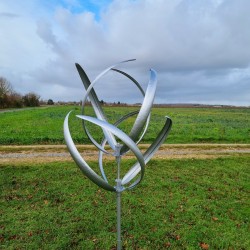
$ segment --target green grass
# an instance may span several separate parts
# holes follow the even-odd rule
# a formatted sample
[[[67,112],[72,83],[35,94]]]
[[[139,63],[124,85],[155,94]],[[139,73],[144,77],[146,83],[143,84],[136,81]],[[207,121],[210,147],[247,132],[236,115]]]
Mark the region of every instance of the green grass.
[[[153,108],[150,125],[143,141],[145,143],[151,143],[161,129],[164,123],[166,115],[171,117],[173,121],[173,126],[167,142],[170,143],[250,143],[250,109],[244,108],[233,109],[225,108]],[[60,144],[64,143],[63,134],[63,122],[66,115],[70,110],[75,110],[70,117],[70,129],[75,142],[83,144],[89,143],[82,129],[80,119],[74,117],[76,114],[80,114],[80,107],[68,106],[53,106],[55,107],[40,108],[2,113],[0,113],[0,125],[1,129],[0,138],[0,145],[19,144],[23,145],[36,144]],[[105,111],[111,122],[114,122],[126,113],[137,110],[135,107],[105,107]],[[94,126],[88,125],[97,140],[102,140],[102,131]],[[129,132],[135,119],[131,118],[120,126],[125,132]],[[87,113],[93,114],[88,106]]]
[[[125,191],[122,196],[122,224],[123,244],[125,249],[166,249],[169,245],[171,249],[201,249],[202,243],[210,249],[249,249],[249,195],[249,157],[228,157],[224,158],[201,160],[196,159],[180,160],[153,160],[148,164],[143,182],[135,189],[131,191]],[[101,190],[82,175],[74,163],[52,163],[48,164],[21,165],[19,166],[5,165],[0,166],[1,200],[1,208],[0,239],[1,249],[115,249],[116,241],[116,217],[115,194]],[[122,163],[130,165],[132,161],[125,161]],[[97,164],[92,162],[90,166]]]

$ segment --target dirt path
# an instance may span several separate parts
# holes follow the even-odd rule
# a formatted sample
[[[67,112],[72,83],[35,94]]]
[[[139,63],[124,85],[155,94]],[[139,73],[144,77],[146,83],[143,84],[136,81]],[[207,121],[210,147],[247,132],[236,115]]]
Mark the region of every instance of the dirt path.
[[[218,158],[216,157],[235,155],[233,156],[250,155],[250,144],[164,144],[157,152],[154,157],[156,159],[165,159],[188,158]],[[0,164],[19,164],[35,162],[38,163],[43,163],[59,161],[73,161],[70,155],[67,150],[66,146],[62,145],[32,145],[30,146],[0,146]],[[78,146],[78,150],[80,151],[83,156],[85,160],[98,160],[98,151],[92,146]],[[141,145],[140,148],[143,152],[147,149],[148,145]],[[129,154],[125,157],[133,157],[133,155]],[[107,160],[114,158],[112,157],[106,157]]]

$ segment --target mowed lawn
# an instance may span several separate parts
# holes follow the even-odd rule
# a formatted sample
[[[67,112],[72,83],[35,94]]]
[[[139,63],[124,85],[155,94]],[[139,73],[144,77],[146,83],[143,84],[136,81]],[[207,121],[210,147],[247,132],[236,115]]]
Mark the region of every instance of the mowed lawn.
[[[124,249],[249,249],[249,171],[250,157],[229,157],[214,159],[206,159],[152,160],[147,166],[144,180],[138,187],[131,191],[125,191],[122,196],[122,232]],[[61,163],[23,165],[1,165],[0,170],[1,194],[1,209],[0,238],[1,249],[115,249],[116,243],[116,211],[115,194],[101,190],[82,175],[74,163]],[[124,165],[132,165],[131,159],[123,162]],[[89,164],[96,169],[98,165],[93,162]],[[112,170],[115,165],[109,165],[105,167]]]
[[[250,143],[250,108],[153,108],[150,124],[147,132],[142,143],[151,143],[161,129],[165,121],[165,116],[171,117],[173,121],[173,127],[166,143]],[[0,112],[0,126],[1,130],[0,137],[0,145],[21,144],[25,145],[30,144],[64,144],[63,133],[63,122],[66,115],[70,110],[73,110],[70,119],[70,128],[73,138],[76,143],[81,143],[88,144],[89,140],[84,135],[80,119],[74,115],[81,114],[80,106],[56,106],[52,107],[45,107],[9,112]],[[113,123],[127,113],[140,109],[135,107],[104,107],[105,113],[111,123]],[[86,124],[98,142],[102,139],[102,131],[95,126]],[[131,130],[135,117],[133,117],[122,123],[119,127],[127,133]],[[86,114],[93,114],[92,108],[86,107]]]

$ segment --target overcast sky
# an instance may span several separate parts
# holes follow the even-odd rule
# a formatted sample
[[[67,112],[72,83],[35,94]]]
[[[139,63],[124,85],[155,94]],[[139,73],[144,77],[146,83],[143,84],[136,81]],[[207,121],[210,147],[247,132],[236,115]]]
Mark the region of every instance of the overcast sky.
[[[66,0],[0,0],[0,75],[8,79],[16,91],[22,94],[34,92],[40,95],[43,100],[52,99],[56,101],[78,101],[82,99],[84,93],[84,89],[75,66],[76,61],[84,68],[91,81],[99,73],[107,67],[117,62],[135,57],[137,61],[124,64],[118,67],[127,72],[140,82],[145,90],[149,79],[149,68],[157,70],[158,84],[155,103],[190,103],[239,105],[250,106],[250,0],[244,0]],[[141,102],[140,92],[123,76],[111,72],[98,82],[96,89],[99,99],[104,101]]]

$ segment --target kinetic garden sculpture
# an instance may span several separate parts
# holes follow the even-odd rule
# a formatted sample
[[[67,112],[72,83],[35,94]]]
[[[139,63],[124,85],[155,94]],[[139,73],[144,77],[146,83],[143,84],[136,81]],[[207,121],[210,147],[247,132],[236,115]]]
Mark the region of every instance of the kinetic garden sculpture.
[[[76,64],[77,69],[86,90],[82,103],[82,114],[76,116],[82,120],[83,128],[90,141],[99,149],[99,166],[102,177],[95,172],[87,163],[79,153],[72,139],[69,129],[68,121],[70,113],[66,116],[64,123],[64,137],[69,151],[72,157],[83,173],[93,182],[100,187],[108,191],[116,192],[117,198],[117,249],[121,249],[122,245],[121,240],[121,192],[134,188],[142,181],[145,170],[145,166],[166,138],[171,128],[172,123],[171,119],[167,116],[164,126],[150,147],[142,154],[137,145],[142,139],[146,132],[150,121],[150,114],[154,99],[157,83],[156,73],[152,68],[150,71],[150,79],[145,93],[141,86],[132,76],[116,68],[120,63],[107,68],[101,73],[91,82],[86,74],[80,65]],[[113,124],[108,123],[108,122],[95,91],[94,86],[100,78],[111,70],[123,75],[133,82],[137,87],[144,98],[140,110],[129,113],[122,117]],[[117,164],[117,170],[116,186],[111,185],[105,173],[103,165],[103,154],[113,155],[114,159]],[[130,151],[137,157],[137,161],[122,178],[121,173],[121,158]],[[104,137],[101,143],[98,143],[91,134],[86,125],[86,121],[98,126],[102,129]],[[118,128],[118,125],[134,115],[138,115],[128,135]],[[85,105],[88,97],[97,117],[85,116]],[[121,62],[122,63],[136,60],[133,59]],[[106,150],[108,145],[111,150]]]

